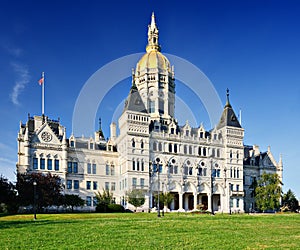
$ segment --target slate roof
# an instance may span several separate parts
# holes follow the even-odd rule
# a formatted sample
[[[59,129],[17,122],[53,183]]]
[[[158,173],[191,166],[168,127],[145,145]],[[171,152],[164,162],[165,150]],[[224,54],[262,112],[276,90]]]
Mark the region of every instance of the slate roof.
[[[137,112],[148,113],[140,95],[136,86],[133,84],[131,88],[128,96],[126,101],[125,102],[125,106],[123,112],[127,110],[133,111]]]
[[[234,127],[241,128],[241,126],[236,115],[235,114],[233,109],[229,101],[229,93],[227,90],[227,99],[226,104],[225,106],[222,114],[218,126],[217,124],[217,129],[219,129],[223,127],[228,126]]]

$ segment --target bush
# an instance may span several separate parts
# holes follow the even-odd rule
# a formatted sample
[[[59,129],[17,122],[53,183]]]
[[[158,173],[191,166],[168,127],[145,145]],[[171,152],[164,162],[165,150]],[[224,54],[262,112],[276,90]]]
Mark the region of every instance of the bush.
[[[101,203],[103,204],[98,204],[96,208],[96,212],[101,213],[115,213],[124,212],[124,207],[122,205],[116,204],[105,204]]]
[[[124,207],[122,205],[116,204],[108,204],[108,212],[113,212],[111,213],[118,212],[124,212]]]

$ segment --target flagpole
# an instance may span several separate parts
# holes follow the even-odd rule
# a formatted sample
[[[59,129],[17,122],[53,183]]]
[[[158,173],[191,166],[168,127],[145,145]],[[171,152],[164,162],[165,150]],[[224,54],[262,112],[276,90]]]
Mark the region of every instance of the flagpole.
[[[44,87],[45,83],[44,72],[42,72],[42,77],[43,81],[42,86],[42,115],[44,115],[44,104],[45,94]]]

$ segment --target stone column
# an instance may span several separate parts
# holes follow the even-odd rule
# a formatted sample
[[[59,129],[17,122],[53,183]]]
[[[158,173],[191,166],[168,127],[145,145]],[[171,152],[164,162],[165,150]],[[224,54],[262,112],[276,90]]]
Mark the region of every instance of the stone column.
[[[196,210],[197,208],[198,201],[197,200],[197,193],[194,193],[194,205],[193,210]]]
[[[211,193],[208,193],[208,211],[212,211],[211,200]]]
[[[184,210],[183,207],[183,193],[180,192],[179,195],[179,211],[183,211]]]

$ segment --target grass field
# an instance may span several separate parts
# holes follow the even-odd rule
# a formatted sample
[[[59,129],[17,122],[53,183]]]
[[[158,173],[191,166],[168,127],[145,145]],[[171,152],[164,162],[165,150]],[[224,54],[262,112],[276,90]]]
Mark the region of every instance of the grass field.
[[[179,214],[175,213],[169,214],[157,219],[156,214],[139,213],[135,214],[100,214],[93,213],[89,214],[45,214],[37,215],[37,221],[33,221],[33,215],[0,216],[0,249],[300,249],[300,214],[244,215],[218,215],[214,216],[206,215]]]

